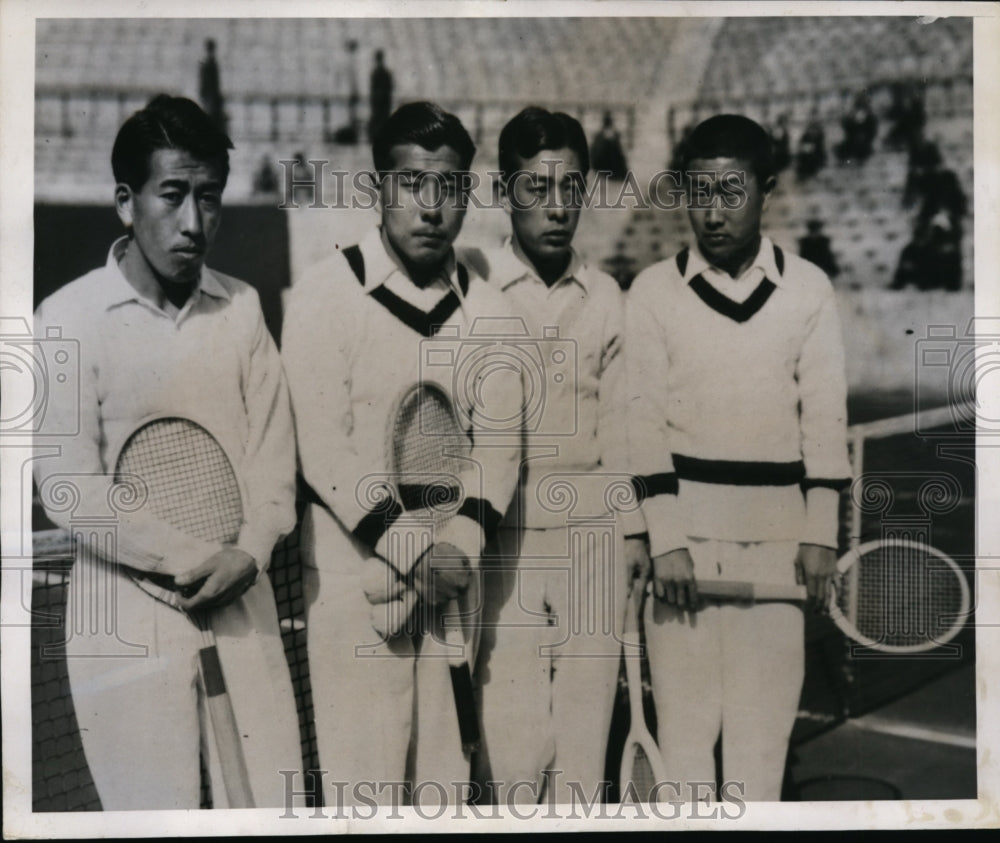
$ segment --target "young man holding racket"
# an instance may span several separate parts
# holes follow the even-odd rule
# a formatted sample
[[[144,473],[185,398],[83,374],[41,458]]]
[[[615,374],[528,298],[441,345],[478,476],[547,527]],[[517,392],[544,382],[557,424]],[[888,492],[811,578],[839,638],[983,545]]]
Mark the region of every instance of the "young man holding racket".
[[[482,692],[483,721],[495,798],[502,803],[538,801],[543,792],[547,770],[550,801],[592,800],[602,784],[621,645],[620,633],[625,591],[621,525],[610,507],[615,483],[627,485],[623,408],[622,304],[620,288],[610,276],[587,265],[573,247],[589,165],[588,143],[580,123],[569,115],[529,106],[508,122],[498,139],[501,192],[513,233],[504,248],[489,254],[489,281],[511,302],[528,332],[522,345],[538,348],[537,369],[526,381],[525,457],[520,490],[499,530],[496,555],[486,568],[483,646],[478,666]]]
[[[73,702],[87,760],[104,810],[198,809],[201,789],[199,752],[209,771],[214,808],[229,804],[205,702],[214,692],[199,675],[200,632],[189,612],[203,613],[214,630],[254,802],[259,807],[284,805],[284,770],[302,769],[296,711],[267,569],[274,542],[294,526],[294,440],[287,390],[277,350],[266,328],[256,292],[249,285],[204,267],[218,229],[232,143],[191,100],[159,95],[122,125],[112,150],[116,212],[129,233],[112,244],[106,264],[67,285],[42,302],[35,315],[38,337],[56,329],[79,344],[79,404],[60,404],[58,391],[46,412],[80,423],[76,435],[40,439],[36,475],[47,511],[58,525],[73,528],[72,517],[46,489],[63,477],[79,491],[78,513],[100,512],[114,499],[124,507],[117,524],[117,554],[106,559],[79,542],[67,604],[67,658]],[[234,544],[213,544],[191,538],[122,496],[109,497],[118,451],[142,423],[165,416],[190,420],[206,429],[226,453],[242,488],[243,525]],[[178,609],[148,594],[126,572],[126,566],[140,577],[153,576],[175,598]],[[157,466],[169,471],[170,454]]]
[[[460,600],[465,627],[475,627],[479,592],[472,571],[509,500],[516,481],[519,441],[491,430],[490,420],[519,418],[523,394],[518,373],[489,365],[496,339],[476,338],[475,327],[510,314],[502,297],[479,277],[469,254],[452,248],[464,220],[474,143],[458,119],[430,102],[403,105],[388,119],[372,144],[381,220],[362,241],[319,264],[292,287],[284,324],[282,353],[290,385],[302,473],[313,494],[303,528],[304,585],[308,615],[310,670],[326,805],[400,801],[404,781],[415,788],[406,798],[424,803],[462,800],[461,786],[469,781],[469,759],[463,752],[443,630],[442,612],[450,600]],[[433,383],[458,406],[463,428],[472,435],[473,480],[462,481],[466,497],[460,512],[433,536],[434,546],[427,552],[409,543],[407,531],[415,514],[393,479],[392,423],[400,397],[422,382]]]
[[[760,235],[761,216],[775,182],[770,136],[757,124],[741,116],[720,115],[700,123],[686,144],[683,164],[689,189],[689,218],[698,245],[641,272],[627,294],[629,448],[642,493],[647,535],[630,539],[630,554],[651,557],[654,595],[646,621],[659,743],[669,779],[682,783],[681,799],[715,798],[713,746],[722,732],[722,775],[731,796],[750,800],[779,800],[789,735],[795,719],[804,671],[803,613],[794,603],[699,606],[698,583],[713,579],[806,585],[812,604],[823,606],[836,562],[839,493],[850,477],[846,440],[846,383],[843,348],[832,285],[821,270]]]

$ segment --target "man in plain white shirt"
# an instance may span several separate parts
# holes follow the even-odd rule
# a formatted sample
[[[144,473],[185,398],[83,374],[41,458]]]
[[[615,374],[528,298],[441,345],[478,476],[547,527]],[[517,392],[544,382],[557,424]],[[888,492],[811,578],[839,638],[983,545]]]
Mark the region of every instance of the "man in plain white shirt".
[[[71,529],[73,517],[45,490],[71,474],[84,493],[100,494],[111,483],[114,455],[130,433],[150,417],[169,415],[192,419],[207,429],[229,454],[244,491],[244,522],[235,544],[205,548],[142,510],[118,519],[116,558],[100,559],[78,547],[67,604],[67,659],[75,711],[88,763],[104,810],[199,808],[201,789],[199,752],[210,775],[213,807],[227,807],[197,664],[201,632],[188,616],[140,590],[118,563],[156,575],[182,593],[182,607],[209,613],[242,741],[254,798],[258,807],[284,805],[284,770],[301,770],[301,755],[294,700],[267,569],[274,543],[294,526],[294,441],[287,391],[276,346],[267,331],[256,292],[248,284],[204,268],[218,229],[231,142],[193,101],[160,95],[122,125],[112,153],[116,209],[129,234],[112,245],[107,263],[49,296],[36,311],[36,330],[41,337],[56,327],[80,349],[79,402],[61,402],[64,393],[55,393],[46,420],[79,415],[78,433],[39,440],[45,447],[35,465],[41,496],[53,521]],[[142,657],[121,658],[125,642],[145,648]],[[104,628],[109,611],[116,625],[113,633]]]
[[[527,329],[523,347],[537,349],[535,368],[526,366],[525,458],[520,489],[499,530],[497,548],[485,568],[483,647],[478,666],[493,796],[499,802],[538,800],[547,786],[550,799],[561,802],[598,799],[604,788],[604,765],[619,664],[621,619],[626,587],[621,545],[628,513],[616,514],[609,505],[616,485],[627,487],[624,409],[623,314],[620,288],[610,276],[586,265],[571,246],[582,211],[582,193],[589,166],[588,142],[578,121],[568,115],[531,106],[511,119],[500,134],[499,151],[503,203],[513,232],[508,247],[488,254],[490,283],[510,301]]]

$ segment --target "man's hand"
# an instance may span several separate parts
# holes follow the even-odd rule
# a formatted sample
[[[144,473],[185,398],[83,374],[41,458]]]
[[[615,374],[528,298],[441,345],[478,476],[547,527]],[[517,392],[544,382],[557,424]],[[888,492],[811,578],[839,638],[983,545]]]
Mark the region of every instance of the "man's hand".
[[[442,605],[462,594],[468,587],[471,581],[469,559],[456,546],[439,541],[417,562],[414,572],[414,586],[421,599],[433,605]]]
[[[646,539],[641,537],[625,538],[625,545],[624,550],[627,581],[632,588],[645,588],[652,572],[652,564]]]
[[[681,609],[689,608],[694,611],[698,606],[697,584],[694,576],[694,563],[686,547],[653,557],[653,580],[655,597]]]
[[[176,576],[175,582],[181,594],[180,604],[184,610],[205,609],[227,605],[245,593],[256,580],[258,571],[255,559],[245,552],[233,546],[227,546],[196,567]],[[190,593],[191,588],[197,589],[194,593]]]
[[[810,605],[813,610],[821,613],[826,611],[831,581],[836,571],[837,555],[833,548],[814,544],[805,543],[800,544],[796,560],[796,578],[798,583],[806,586]]]
[[[398,599],[408,588],[403,580],[388,562],[378,557],[372,557],[362,561],[361,583],[368,601],[373,605],[383,604]]]

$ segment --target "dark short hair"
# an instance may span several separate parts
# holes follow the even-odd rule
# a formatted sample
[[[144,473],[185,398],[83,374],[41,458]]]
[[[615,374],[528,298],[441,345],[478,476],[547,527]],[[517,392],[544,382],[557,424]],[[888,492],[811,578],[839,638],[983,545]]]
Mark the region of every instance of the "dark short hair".
[[[770,134],[756,122],[744,116],[732,114],[721,114],[709,118],[697,125],[685,142],[681,166],[686,172],[694,159],[733,158],[749,163],[760,183],[775,175],[773,144]]]
[[[158,149],[172,149],[185,151],[195,158],[217,165],[220,169],[224,187],[229,175],[229,159],[228,150],[234,148],[231,139],[220,130],[206,112],[191,99],[158,94],[142,109],[127,119],[118,132],[111,155],[112,169],[116,183],[126,183],[134,190],[140,190],[149,177],[151,157]]]
[[[380,175],[393,169],[391,150],[398,145],[412,143],[432,152],[446,145],[459,154],[463,170],[470,167],[476,151],[475,143],[459,119],[436,104],[428,101],[421,101],[400,106],[385,122],[373,140],[372,149],[374,165]]]
[[[577,153],[584,173],[588,172],[590,168],[588,143],[582,127],[578,120],[563,112],[550,112],[540,107],[530,106],[521,111],[506,124],[500,134],[498,146],[498,158],[501,174],[505,179],[519,168],[517,159],[526,160],[531,159],[541,151],[568,148]]]

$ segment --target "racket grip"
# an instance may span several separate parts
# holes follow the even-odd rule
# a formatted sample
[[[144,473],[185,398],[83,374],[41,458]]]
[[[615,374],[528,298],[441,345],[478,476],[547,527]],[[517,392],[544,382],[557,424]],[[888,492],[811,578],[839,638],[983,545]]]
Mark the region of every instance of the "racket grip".
[[[199,654],[206,695],[206,701],[215,735],[215,744],[218,755],[228,802],[230,808],[253,808],[255,805],[239,732],[223,676],[217,648],[213,645],[202,647]]]
[[[805,601],[807,597],[806,586],[719,580],[699,580],[697,586],[699,596],[716,600],[752,603],[758,601]]]
[[[448,658],[459,729],[463,752],[469,754],[479,749],[481,742],[471,670],[467,659],[465,638],[460,621],[461,608],[458,600],[451,600],[447,606],[446,615],[456,620],[453,624],[445,625],[445,638],[448,649]]]

